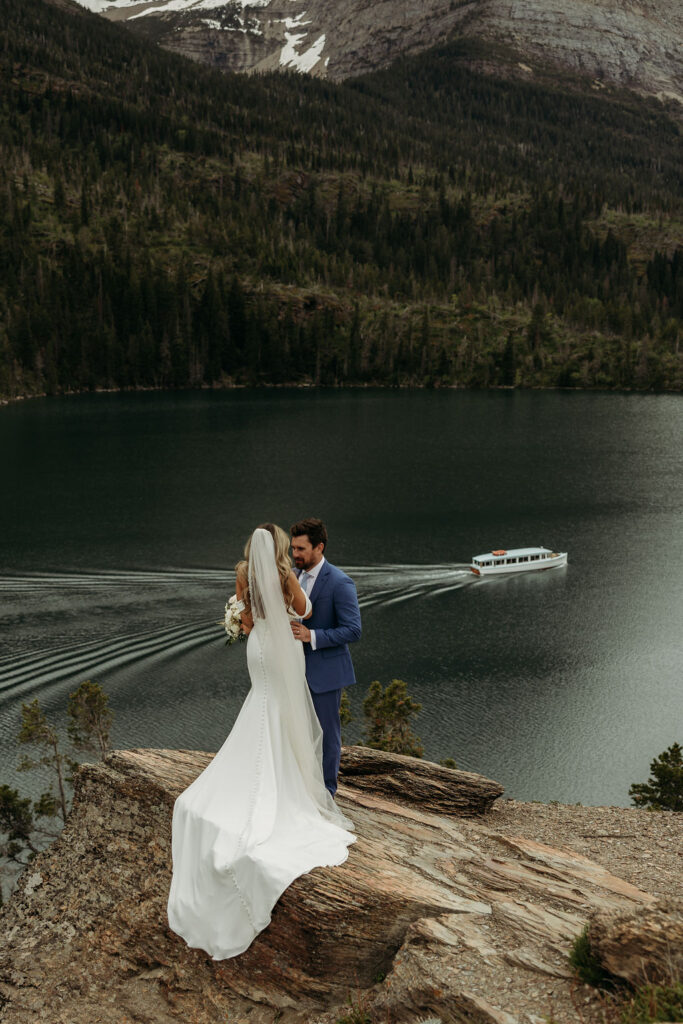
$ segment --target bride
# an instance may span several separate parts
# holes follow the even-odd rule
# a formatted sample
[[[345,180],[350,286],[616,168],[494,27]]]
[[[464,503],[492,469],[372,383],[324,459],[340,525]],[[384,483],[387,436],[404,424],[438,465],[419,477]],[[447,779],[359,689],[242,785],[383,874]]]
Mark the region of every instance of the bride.
[[[254,531],[245,548],[245,561],[237,565],[237,598],[243,603],[242,622],[248,637],[246,658],[252,687],[227,738],[208,766],[175,801],[172,826],[173,873],[167,907],[169,926],[191,947],[201,948],[217,961],[241,954],[270,922],[272,908],[286,888],[298,877],[318,866],[340,865],[348,858],[348,846],[355,841],[352,823],[339,811],[324,784],[322,769],[322,734],[305,678],[303,646],[292,637],[290,619],[310,617],[311,605],[291,568],[288,536],[280,527],[266,523]]]

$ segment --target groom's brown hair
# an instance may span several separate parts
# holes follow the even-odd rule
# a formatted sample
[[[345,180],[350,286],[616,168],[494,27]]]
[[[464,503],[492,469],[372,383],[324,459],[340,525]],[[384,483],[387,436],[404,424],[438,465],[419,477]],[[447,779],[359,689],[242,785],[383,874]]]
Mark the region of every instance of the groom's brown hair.
[[[297,522],[291,526],[290,533],[292,537],[307,535],[311,544],[314,548],[322,543],[325,549],[328,540],[328,536],[326,528],[323,522],[317,518],[308,518]]]

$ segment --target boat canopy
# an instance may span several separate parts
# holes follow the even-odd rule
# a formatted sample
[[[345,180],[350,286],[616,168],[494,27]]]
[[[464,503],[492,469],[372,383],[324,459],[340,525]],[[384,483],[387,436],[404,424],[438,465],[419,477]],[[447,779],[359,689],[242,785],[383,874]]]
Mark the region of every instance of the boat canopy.
[[[491,557],[504,558],[502,557],[510,558],[545,554],[549,555],[553,553],[549,549],[542,547],[526,547],[528,548],[512,549],[505,550],[499,549],[479,555],[475,556],[476,559],[490,559]]]

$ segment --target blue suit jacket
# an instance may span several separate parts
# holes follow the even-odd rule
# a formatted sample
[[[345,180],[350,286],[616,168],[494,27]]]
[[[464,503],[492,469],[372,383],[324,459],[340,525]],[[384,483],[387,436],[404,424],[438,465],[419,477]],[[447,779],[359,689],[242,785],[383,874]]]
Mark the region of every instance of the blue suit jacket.
[[[355,584],[346,574],[326,560],[309,595],[313,606],[312,616],[304,622],[308,628],[316,631],[316,650],[312,649],[310,643],[304,643],[307,682],[312,692],[321,693],[353,685],[356,681],[348,645],[361,637],[361,620]]]

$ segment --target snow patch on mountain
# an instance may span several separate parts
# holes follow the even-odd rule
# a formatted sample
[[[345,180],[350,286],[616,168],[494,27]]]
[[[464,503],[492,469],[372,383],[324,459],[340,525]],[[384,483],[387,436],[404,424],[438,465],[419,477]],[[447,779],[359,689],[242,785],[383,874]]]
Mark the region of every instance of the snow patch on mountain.
[[[152,14],[175,12],[191,12],[229,7],[251,8],[268,6],[271,0],[167,0],[157,3],[152,0],[145,9],[130,16],[129,21]],[[141,0],[77,0],[80,4],[92,12],[100,14],[111,10],[137,7],[141,6]]]
[[[270,0],[232,0],[228,3],[224,0],[167,0],[167,2],[157,6],[151,6],[140,12],[129,17],[131,21],[151,14],[156,15],[162,13],[182,12],[186,13],[204,10],[213,10],[230,6],[241,6],[243,10],[246,7],[267,6]]]
[[[239,32],[252,35],[262,35],[264,34],[260,27],[260,23],[256,19],[252,19],[249,24],[245,24],[245,19],[236,16],[237,25],[226,25],[219,21],[209,18],[202,18],[201,23],[206,27],[212,30],[219,31]]]
[[[320,59],[325,45],[326,35],[322,34],[304,53],[298,54],[297,48],[301,41],[307,37],[307,32],[297,34],[285,31],[285,45],[282,49],[279,60],[280,66],[291,68],[303,73],[309,73]],[[297,19],[286,19],[288,23]],[[299,24],[309,24],[300,22]]]
[[[112,3],[111,0],[78,0],[79,4],[92,12],[99,14],[111,7],[122,6],[116,3]]]

